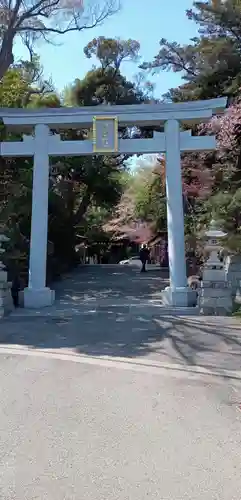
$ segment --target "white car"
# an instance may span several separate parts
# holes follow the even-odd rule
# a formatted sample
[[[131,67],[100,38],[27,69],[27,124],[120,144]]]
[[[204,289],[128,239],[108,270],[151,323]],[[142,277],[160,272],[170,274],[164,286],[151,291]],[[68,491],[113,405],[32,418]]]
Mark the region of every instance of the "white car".
[[[140,259],[139,256],[134,256],[130,258],[129,259],[123,260],[119,262],[120,265],[131,266],[141,268],[142,264]]]

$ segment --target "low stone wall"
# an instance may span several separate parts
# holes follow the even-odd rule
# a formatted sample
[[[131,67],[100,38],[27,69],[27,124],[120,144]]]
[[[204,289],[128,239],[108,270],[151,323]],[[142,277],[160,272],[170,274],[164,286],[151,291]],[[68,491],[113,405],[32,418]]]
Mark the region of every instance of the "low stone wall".
[[[225,267],[227,275],[227,279],[231,284],[232,294],[233,298],[235,298],[236,294],[241,292],[241,256],[237,255],[238,256],[228,256],[226,259],[225,263]]]
[[[198,301],[199,303],[200,313],[204,315],[213,315],[224,316],[228,315],[232,313],[233,305],[231,293],[231,285],[225,280],[220,281],[202,281],[201,286],[199,290],[199,297]]]

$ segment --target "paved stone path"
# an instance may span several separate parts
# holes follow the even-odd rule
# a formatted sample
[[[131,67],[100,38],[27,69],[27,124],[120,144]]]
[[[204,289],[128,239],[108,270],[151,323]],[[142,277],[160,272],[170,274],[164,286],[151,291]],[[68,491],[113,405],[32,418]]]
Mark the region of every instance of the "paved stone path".
[[[92,266],[79,269],[64,280],[56,285],[56,302],[53,307],[38,311],[17,310],[13,315],[2,322],[0,326],[0,341],[2,346],[16,345],[61,352],[73,352],[88,356],[123,358],[143,362],[191,367],[197,366],[222,373],[226,370],[241,371],[241,323],[230,318],[205,318],[197,316],[194,309],[191,317],[175,313],[160,306],[160,291],[167,283],[159,271],[151,271],[142,275],[137,270],[119,266]]]

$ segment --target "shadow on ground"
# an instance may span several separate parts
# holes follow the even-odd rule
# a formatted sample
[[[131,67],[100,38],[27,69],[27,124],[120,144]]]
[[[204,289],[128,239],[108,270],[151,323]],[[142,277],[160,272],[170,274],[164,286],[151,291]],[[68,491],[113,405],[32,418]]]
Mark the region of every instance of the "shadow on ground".
[[[33,312],[19,311],[1,323],[0,345],[19,345],[41,349],[71,351],[90,356],[105,356],[148,359],[154,362],[165,362],[192,366],[196,365],[215,370],[241,370],[241,330],[238,322],[229,318],[206,318],[197,316],[181,317],[164,312],[160,306],[160,291],[167,283],[166,277],[159,272],[154,271],[142,276],[137,270],[100,267],[81,269],[56,286],[57,301],[53,308]]]

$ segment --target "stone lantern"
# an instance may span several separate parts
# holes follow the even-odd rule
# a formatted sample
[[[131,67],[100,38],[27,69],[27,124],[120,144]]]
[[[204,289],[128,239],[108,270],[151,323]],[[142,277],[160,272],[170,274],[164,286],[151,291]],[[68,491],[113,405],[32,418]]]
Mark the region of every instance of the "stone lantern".
[[[4,316],[7,313],[11,311],[13,307],[11,293],[11,283],[8,283],[7,278],[7,272],[3,263],[1,259],[1,254],[2,256],[5,251],[5,250],[2,246],[2,244],[7,242],[10,240],[4,234],[0,234],[0,318]]]
[[[211,280],[213,275],[215,279],[217,278],[217,272],[212,275],[212,271],[220,271],[224,269],[224,265],[221,261],[219,257],[219,253],[222,248],[222,241],[227,235],[227,233],[223,232],[218,226],[215,220],[213,218],[209,225],[209,229],[205,232],[206,242],[204,249],[207,254],[209,255],[208,259],[204,265],[203,273],[208,275],[208,279]]]
[[[227,276],[224,264],[220,259],[218,254],[222,247],[222,240],[228,235],[218,227],[216,221],[212,220],[208,229],[205,234],[206,238],[205,250],[209,256],[203,267],[203,272],[200,292],[199,297],[199,305],[201,313],[207,315],[228,315],[232,310],[232,302],[231,289],[227,280]]]

